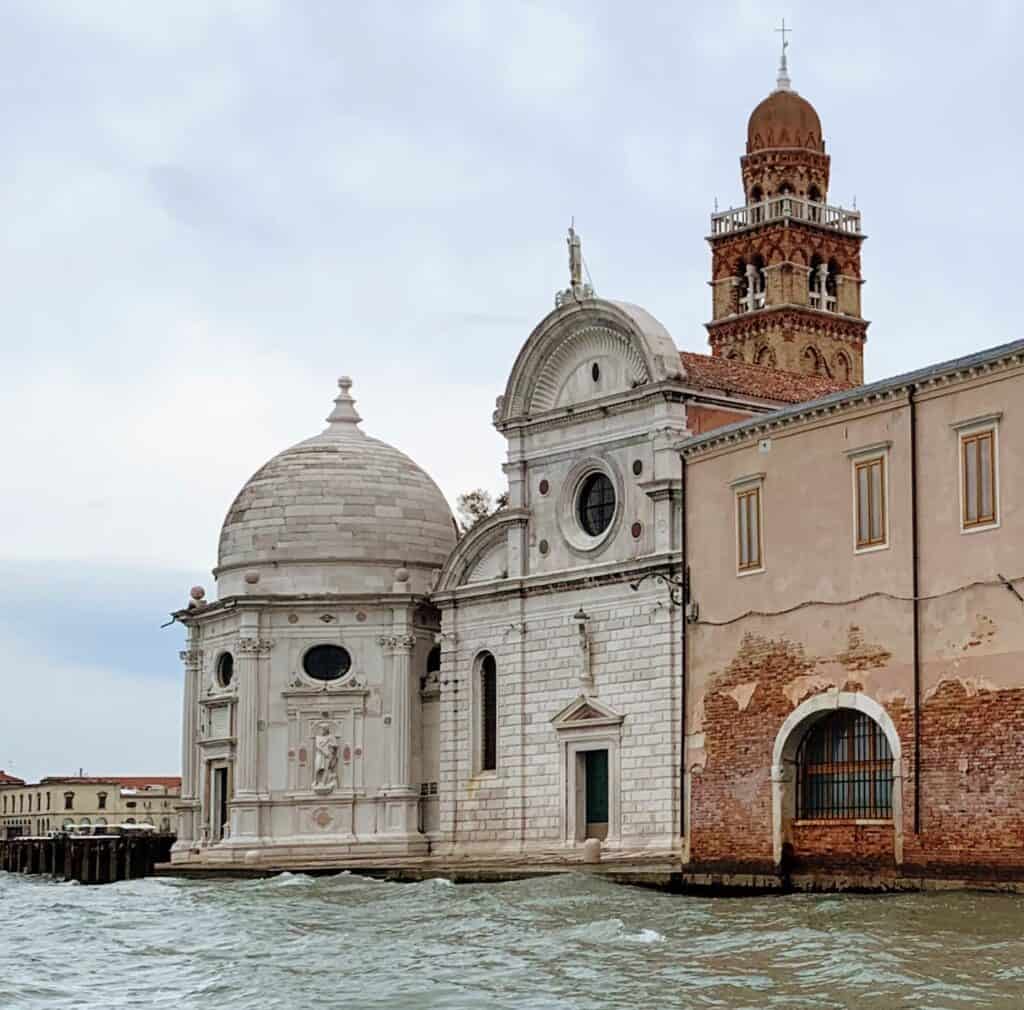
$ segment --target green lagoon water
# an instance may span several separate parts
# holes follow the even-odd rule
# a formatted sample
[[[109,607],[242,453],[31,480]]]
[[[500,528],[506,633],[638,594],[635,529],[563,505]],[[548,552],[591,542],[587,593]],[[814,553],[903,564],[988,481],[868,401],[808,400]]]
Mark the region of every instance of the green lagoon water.
[[[92,888],[0,873],[0,1007],[20,1009],[153,1008],[268,1010],[300,1008],[486,1008],[490,1010],[596,1010],[600,1008],[842,1008],[939,1010],[1024,1007],[1024,897],[962,893],[885,896],[796,896],[719,899],[679,896],[619,886],[578,874],[495,885],[394,884],[347,874],[315,878],[291,874],[259,881],[192,881],[156,878]]]

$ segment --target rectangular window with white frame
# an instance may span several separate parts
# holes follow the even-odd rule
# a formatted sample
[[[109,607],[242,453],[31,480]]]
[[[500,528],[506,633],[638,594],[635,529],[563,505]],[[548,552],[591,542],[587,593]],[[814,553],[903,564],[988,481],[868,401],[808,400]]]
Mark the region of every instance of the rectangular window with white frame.
[[[760,479],[733,482],[736,507],[737,569],[740,575],[761,571],[764,565],[763,511],[762,506],[762,485]]]
[[[959,446],[959,474],[962,532],[970,532],[995,527],[999,525],[998,450],[998,414],[953,425],[958,432]]]

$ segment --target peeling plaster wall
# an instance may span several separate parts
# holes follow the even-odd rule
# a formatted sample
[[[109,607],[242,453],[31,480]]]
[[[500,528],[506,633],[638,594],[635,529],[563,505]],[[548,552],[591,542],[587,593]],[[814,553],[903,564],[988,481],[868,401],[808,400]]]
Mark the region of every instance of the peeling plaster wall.
[[[991,373],[920,394],[917,408],[921,595],[920,835],[914,835],[914,687],[911,601],[865,594],[912,595],[908,406],[904,400],[859,407],[780,429],[765,448],[753,439],[688,461],[690,572],[702,623],[689,626],[690,669],[687,750],[690,790],[689,858],[692,864],[767,869],[773,864],[772,751],[784,719],[806,698],[833,691],[858,692],[882,705],[896,727],[902,750],[902,838],[894,839],[892,826],[787,824],[783,836],[793,847],[794,867],[889,868],[900,850],[903,869],[962,876],[1024,873],[1024,606],[997,579],[1024,576],[1021,482],[1024,461],[1024,393],[1021,371]],[[972,534],[960,531],[958,421],[1000,413],[998,443],[1000,527]],[[853,486],[849,450],[878,443],[888,455],[889,547],[858,555],[853,545]],[[763,473],[765,572],[743,578],[735,574],[734,479]]]

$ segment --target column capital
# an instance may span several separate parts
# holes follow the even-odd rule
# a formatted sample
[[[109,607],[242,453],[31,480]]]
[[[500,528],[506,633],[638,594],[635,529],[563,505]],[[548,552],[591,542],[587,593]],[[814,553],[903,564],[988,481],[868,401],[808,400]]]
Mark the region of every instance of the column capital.
[[[201,664],[204,656],[204,651],[199,648],[195,648],[180,651],[179,656],[180,660],[187,665],[193,666],[197,666]]]

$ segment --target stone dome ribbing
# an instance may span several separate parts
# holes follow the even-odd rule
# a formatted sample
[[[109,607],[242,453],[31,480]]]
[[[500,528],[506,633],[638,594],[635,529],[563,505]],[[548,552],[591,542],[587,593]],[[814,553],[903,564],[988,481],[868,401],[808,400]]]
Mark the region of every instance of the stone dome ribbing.
[[[430,477],[403,452],[362,432],[349,390],[352,381],[343,377],[327,429],[272,458],[248,480],[229,509],[220,534],[218,571],[271,564],[345,562],[367,565],[442,567],[456,541],[453,517],[444,496]]]

